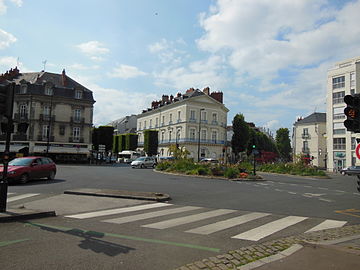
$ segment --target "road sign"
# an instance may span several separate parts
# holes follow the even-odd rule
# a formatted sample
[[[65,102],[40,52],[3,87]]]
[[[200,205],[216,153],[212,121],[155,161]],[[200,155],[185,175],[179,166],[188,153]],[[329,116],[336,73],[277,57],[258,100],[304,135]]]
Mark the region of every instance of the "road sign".
[[[360,144],[358,144],[356,148],[356,155],[359,160],[360,158]]]

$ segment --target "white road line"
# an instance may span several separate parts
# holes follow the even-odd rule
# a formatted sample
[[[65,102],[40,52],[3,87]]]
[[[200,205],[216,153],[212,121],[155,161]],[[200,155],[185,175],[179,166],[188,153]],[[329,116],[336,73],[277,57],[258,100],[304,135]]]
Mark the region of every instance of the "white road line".
[[[294,195],[298,193],[294,192],[288,192],[289,194],[293,194]]]
[[[329,220],[325,220],[325,221],[312,228],[305,232],[306,233],[318,231],[327,229],[336,228],[344,226],[347,222],[347,221]]]
[[[66,217],[79,219],[83,219],[103,216],[130,212],[155,208],[159,207],[163,207],[170,206],[173,204],[159,203],[155,203],[153,204],[148,204],[144,205],[121,208],[120,208],[105,210],[98,211],[85,213],[65,216]]]
[[[14,193],[7,192],[9,193],[6,194],[11,195],[16,194]]]
[[[282,191],[284,190],[279,189],[275,189],[275,191],[283,192]]]
[[[322,198],[318,198],[319,200],[327,202],[334,202],[331,200]]]
[[[214,217],[231,213],[236,212],[236,210],[220,209],[216,210],[210,211],[203,213],[197,214],[184,217],[177,218],[164,221],[145,225],[141,226],[144,227],[158,229],[164,229],[173,227],[198,221],[213,217]]]
[[[171,214],[180,213],[193,210],[199,209],[202,207],[185,206],[187,207],[183,207],[172,209],[170,209],[141,214],[130,216],[105,220],[103,222],[119,224],[129,223],[130,222],[142,220],[157,217],[159,217]]]
[[[308,188],[312,188],[312,186],[305,185],[304,187]]]
[[[360,196],[360,193],[354,193],[352,194]]]
[[[298,184],[289,184],[292,186],[298,186]]]
[[[345,193],[345,191],[339,190],[334,190],[337,192]]]
[[[11,202],[27,198],[32,197],[40,194],[36,193],[26,193],[28,194],[24,194],[16,196],[11,197],[7,199],[7,202]]]
[[[262,213],[254,212],[255,213],[251,213],[236,217],[222,221],[192,229],[185,232],[200,234],[203,235],[208,235],[212,233],[227,229],[244,223],[270,215],[270,214],[266,213]]]
[[[325,190],[330,190],[328,188],[318,187],[318,189]]]
[[[289,216],[266,224],[245,232],[234,236],[230,238],[238,239],[254,241],[257,241],[270,235],[277,232],[282,230],[288,227],[298,223],[308,218],[309,217]]]

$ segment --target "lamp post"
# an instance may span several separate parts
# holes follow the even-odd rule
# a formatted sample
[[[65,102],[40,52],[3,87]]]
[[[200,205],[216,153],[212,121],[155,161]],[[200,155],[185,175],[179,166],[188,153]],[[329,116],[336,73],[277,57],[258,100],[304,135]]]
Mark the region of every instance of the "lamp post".
[[[50,142],[51,127],[52,123],[52,114],[53,98],[53,92],[51,92],[50,103],[49,121],[48,129],[47,140],[46,152],[46,156],[49,156]],[[53,91],[53,90],[54,89],[50,90]]]
[[[199,130],[198,134],[199,132],[198,137],[198,163],[200,160],[200,144],[201,128],[201,112],[205,110],[203,107],[201,110],[200,108],[199,114],[200,112],[199,117]]]

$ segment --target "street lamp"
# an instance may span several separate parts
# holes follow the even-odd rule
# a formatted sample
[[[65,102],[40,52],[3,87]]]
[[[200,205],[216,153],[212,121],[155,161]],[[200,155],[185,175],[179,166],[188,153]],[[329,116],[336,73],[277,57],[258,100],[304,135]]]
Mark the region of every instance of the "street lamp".
[[[51,122],[52,114],[53,98],[53,89],[51,90],[50,105],[49,119],[48,126],[47,142],[46,149],[46,156],[49,156],[50,142],[50,136],[52,121]]]
[[[200,160],[200,143],[201,127],[201,112],[205,110],[203,107],[201,110],[200,108],[199,114],[200,112],[199,117],[199,130],[198,134],[199,132],[198,137],[198,163]]]

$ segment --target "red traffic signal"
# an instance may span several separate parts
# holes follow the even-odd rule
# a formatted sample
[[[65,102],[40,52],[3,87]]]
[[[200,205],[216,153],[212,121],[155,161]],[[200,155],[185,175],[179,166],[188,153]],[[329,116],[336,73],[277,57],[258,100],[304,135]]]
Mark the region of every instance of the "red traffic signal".
[[[347,105],[348,106],[344,109],[344,113],[347,117],[348,118],[344,121],[344,125],[347,129],[347,131],[350,131],[356,133],[360,133],[360,97],[359,93],[354,95],[347,95],[344,97],[344,101]]]

